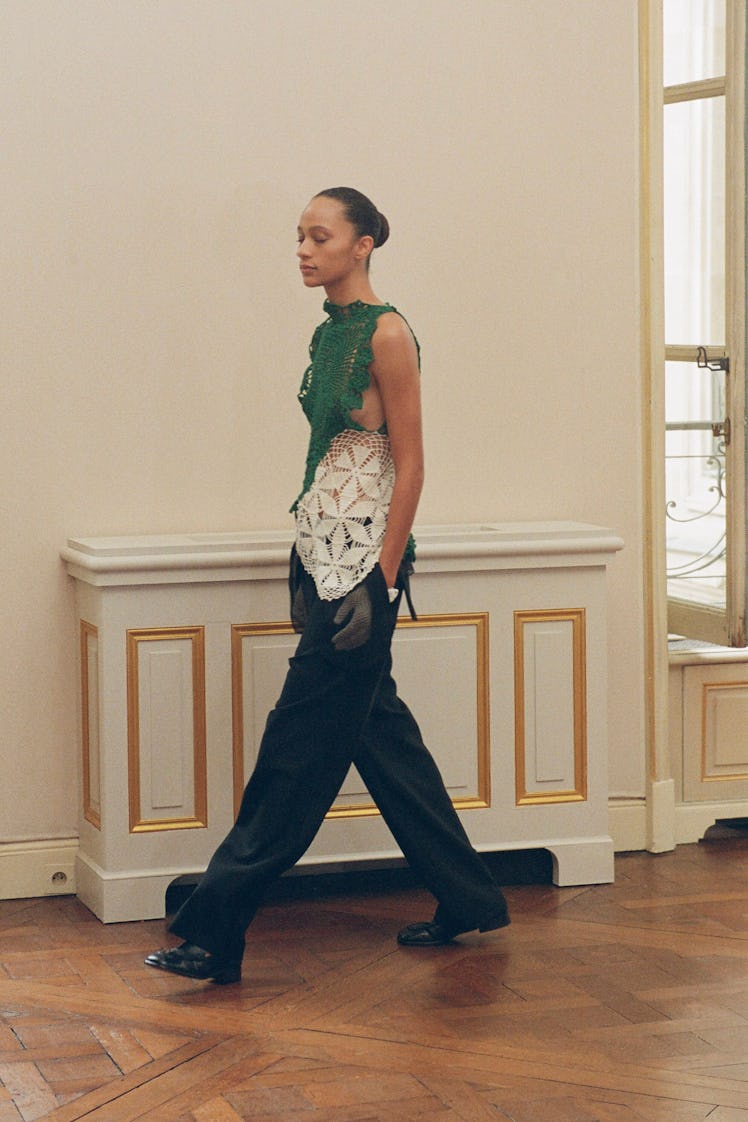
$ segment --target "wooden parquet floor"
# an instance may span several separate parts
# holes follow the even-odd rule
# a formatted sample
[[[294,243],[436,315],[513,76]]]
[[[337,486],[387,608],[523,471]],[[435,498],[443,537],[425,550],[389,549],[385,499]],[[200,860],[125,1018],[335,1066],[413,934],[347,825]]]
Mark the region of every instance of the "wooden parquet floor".
[[[413,888],[332,893],[316,899],[275,899],[251,927],[243,982],[227,988],[191,982],[142,966],[143,954],[165,942],[163,921],[103,926],[72,897],[0,902],[0,1121],[111,1122],[425,1122],[748,1122],[748,839],[679,847],[674,854],[620,856],[614,885],[564,889],[534,884],[507,889],[514,920],[510,928],[429,951],[398,948],[393,937],[401,924],[431,914],[428,895]]]

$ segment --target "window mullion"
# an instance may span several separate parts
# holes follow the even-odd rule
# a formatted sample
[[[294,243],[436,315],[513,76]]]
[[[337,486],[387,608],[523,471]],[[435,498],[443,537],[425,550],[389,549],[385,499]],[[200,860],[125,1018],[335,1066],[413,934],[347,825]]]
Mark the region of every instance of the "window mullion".
[[[706,79],[665,87],[663,95],[665,104],[673,104],[696,100],[725,96],[727,87],[726,75],[713,78]]]

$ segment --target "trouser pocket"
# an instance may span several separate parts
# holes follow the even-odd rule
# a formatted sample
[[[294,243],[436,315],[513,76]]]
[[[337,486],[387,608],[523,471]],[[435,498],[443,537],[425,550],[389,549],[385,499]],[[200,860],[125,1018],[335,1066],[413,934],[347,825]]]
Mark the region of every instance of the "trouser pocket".
[[[294,631],[298,634],[302,633],[307,623],[309,607],[304,589],[306,574],[294,544],[291,550],[289,561],[289,573],[288,580],[290,611],[290,618]]]

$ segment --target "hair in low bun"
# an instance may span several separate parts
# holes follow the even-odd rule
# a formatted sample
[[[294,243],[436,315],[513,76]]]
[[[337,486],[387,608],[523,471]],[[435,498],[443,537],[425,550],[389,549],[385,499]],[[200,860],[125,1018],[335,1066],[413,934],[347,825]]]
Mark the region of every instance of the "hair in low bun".
[[[389,224],[387,219],[381,212],[377,212],[380,224],[379,234],[374,243],[376,248],[378,248],[384,244],[389,238],[390,230]]]
[[[379,212],[370,199],[354,188],[344,187],[333,187],[319,192],[316,197],[328,197],[339,201],[343,207],[345,216],[354,228],[358,237],[371,236],[376,249],[387,241],[390,233],[389,223],[385,216]]]

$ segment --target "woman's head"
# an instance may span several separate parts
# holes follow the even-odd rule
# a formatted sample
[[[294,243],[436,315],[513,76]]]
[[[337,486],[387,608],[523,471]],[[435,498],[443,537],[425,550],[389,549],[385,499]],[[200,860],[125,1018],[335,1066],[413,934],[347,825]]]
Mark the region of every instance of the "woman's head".
[[[347,290],[351,283],[356,284],[367,280],[371,251],[385,243],[389,235],[389,223],[366,196],[353,188],[337,187],[327,189],[314,196],[301,215],[298,227],[298,247],[297,254],[306,287],[324,286],[329,290]]]

